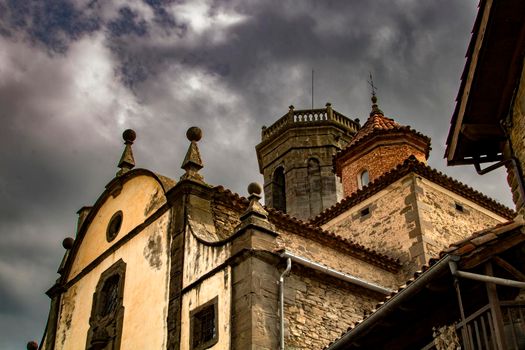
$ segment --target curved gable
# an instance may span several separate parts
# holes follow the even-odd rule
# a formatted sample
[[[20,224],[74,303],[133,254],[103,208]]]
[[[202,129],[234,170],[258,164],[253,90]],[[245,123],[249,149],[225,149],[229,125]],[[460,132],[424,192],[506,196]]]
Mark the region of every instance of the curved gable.
[[[159,179],[152,173],[139,169],[129,173],[118,181],[113,180],[99,199],[86,220],[83,224],[75,243],[75,248],[71,257],[67,281],[72,279],[98,257],[122,239],[131,231],[141,224],[166,202],[165,191]],[[108,226],[112,218],[120,210],[122,214],[122,221],[114,239],[108,242],[107,235]]]

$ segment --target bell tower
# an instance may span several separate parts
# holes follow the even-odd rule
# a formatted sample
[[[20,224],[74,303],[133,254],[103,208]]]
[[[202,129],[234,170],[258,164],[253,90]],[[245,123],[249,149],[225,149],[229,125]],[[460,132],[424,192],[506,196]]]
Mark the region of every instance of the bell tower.
[[[266,205],[303,220],[308,220],[334,204],[343,196],[342,186],[333,171],[333,156],[347,145],[359,128],[359,121],[350,119],[332,109],[331,104],[327,103],[326,108],[318,109],[295,110],[293,106],[289,106],[289,111],[269,127],[262,127],[262,140],[256,147],[259,169],[264,178],[264,189]]]

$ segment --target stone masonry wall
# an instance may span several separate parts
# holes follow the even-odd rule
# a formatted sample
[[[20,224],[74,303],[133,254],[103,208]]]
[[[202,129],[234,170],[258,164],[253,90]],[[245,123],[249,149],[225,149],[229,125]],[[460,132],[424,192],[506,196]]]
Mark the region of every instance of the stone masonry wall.
[[[350,239],[380,253],[399,259],[402,265],[403,275],[408,276],[418,268],[422,262],[418,262],[416,257],[410,255],[410,247],[417,242],[418,229],[417,220],[417,208],[413,203],[415,199],[413,193],[412,176],[408,175],[392,184],[383,190],[351,208],[322,226],[326,230],[334,232],[342,237]]]
[[[279,249],[284,249],[289,252],[294,254],[337,270],[363,279],[367,281],[372,282],[387,288],[394,288],[398,286],[400,282],[396,279],[396,275],[377,266],[341,252],[335,249],[292,233],[285,232],[281,232],[277,238],[277,242]]]
[[[369,180],[372,182],[383,174],[391,170],[410,156],[413,155],[420,161],[426,163],[425,154],[412,146],[405,144],[395,144],[376,147],[372,150],[364,154],[360,154],[357,159],[354,157],[345,162],[342,166],[342,180],[344,195],[348,196],[358,190],[358,177],[361,172],[366,169],[369,173]]]
[[[525,60],[524,63],[518,91],[513,108],[510,138],[513,155],[519,159],[518,174],[513,168],[508,168],[508,181],[513,194],[513,199],[519,214],[525,217],[525,198],[520,198],[518,183],[518,177],[521,177],[522,184],[524,180],[525,160]]]
[[[431,257],[437,257],[439,252],[454,242],[469,236],[473,233],[507,220],[474,203],[415,174],[410,174],[392,184],[383,190],[325,224],[323,228],[355,241],[367,247],[400,260],[402,266],[402,279],[410,277],[414,271],[419,270]],[[463,207],[463,212],[456,208],[456,203]]]
[[[475,203],[447,190],[444,188],[420,177],[415,177],[415,190],[417,201],[417,206],[420,216],[420,229],[422,234],[418,240],[420,244],[412,248],[412,254],[424,254],[426,260],[432,257],[437,257],[440,251],[451,244],[471,235],[475,232],[494,226],[499,223],[508,221],[507,219],[495,214]]]
[[[260,169],[264,177],[264,186],[265,202],[269,207],[273,207],[273,174],[278,167],[283,166],[285,171],[286,203],[286,212],[298,218],[305,219],[315,216],[322,210],[327,208],[336,203],[341,197],[341,190],[336,177],[332,171],[332,158],[337,151],[346,145],[351,138],[351,134],[339,127],[322,123],[320,124],[306,124],[288,129],[268,142],[260,144],[256,148],[260,164]],[[313,158],[320,162],[321,180],[312,188],[312,181],[309,181],[307,167],[309,158]]]
[[[365,310],[369,310],[385,297],[382,295],[371,292],[363,288],[352,285],[307,269],[297,265],[293,265],[292,272],[285,280],[285,349],[289,350],[304,349],[321,349],[340,336],[353,323],[362,319]]]

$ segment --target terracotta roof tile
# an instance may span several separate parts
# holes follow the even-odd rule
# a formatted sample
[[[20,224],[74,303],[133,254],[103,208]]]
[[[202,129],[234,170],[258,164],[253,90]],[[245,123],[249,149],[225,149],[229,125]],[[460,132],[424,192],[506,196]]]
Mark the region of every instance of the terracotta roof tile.
[[[350,255],[371,263],[375,265],[383,268],[389,271],[397,272],[400,267],[399,261],[388,256],[377,252],[353,241],[342,237],[332,232],[324,230],[317,225],[313,225],[281,212],[273,208],[265,207],[269,214],[269,219],[272,224],[281,229],[298,234],[310,239],[315,240],[330,246],[335,249],[341,250]]]
[[[362,139],[367,137],[373,133],[380,130],[392,130],[396,129],[399,130],[403,127],[392,119],[388,118],[381,114],[375,114],[370,116],[363,126],[361,127],[352,140],[346,147],[347,148],[357,143]]]
[[[453,252],[456,255],[463,255],[472,251],[476,248],[476,246],[470,242],[467,242]]]
[[[497,237],[494,233],[488,232],[487,234],[479,236],[477,236],[469,241],[476,246],[480,246],[497,238]]]
[[[321,225],[338,216],[350,208],[360,203],[409,173],[413,172],[429,180],[486,208],[509,220],[513,218],[515,214],[514,211],[466,185],[428,166],[424,163],[420,162],[414,157],[410,156],[404,162],[366,186],[350,195],[310,220],[311,224]]]
[[[429,146],[431,141],[429,137],[413,129],[409,126],[404,126],[387,117],[380,113],[375,113],[370,116],[362,127],[358,131],[344,149],[338,151],[334,157],[334,168],[337,162],[337,161],[349,155],[354,150],[358,148],[359,146],[364,144],[373,137],[376,136],[395,133],[408,133],[414,135],[418,138],[423,139],[428,145],[426,152],[426,157],[428,158],[431,147]]]
[[[321,241],[322,243],[344,251],[348,254],[386,269],[390,271],[397,272],[400,267],[399,261],[388,256],[377,252],[354,242],[337,235],[332,232],[326,231],[316,225],[301,220],[279,211],[273,208],[265,207],[269,214],[269,219],[277,228],[299,234],[313,240]],[[220,185],[214,188],[216,196],[222,196],[225,201],[229,202],[240,212],[246,210],[249,202],[246,198],[241,196]]]

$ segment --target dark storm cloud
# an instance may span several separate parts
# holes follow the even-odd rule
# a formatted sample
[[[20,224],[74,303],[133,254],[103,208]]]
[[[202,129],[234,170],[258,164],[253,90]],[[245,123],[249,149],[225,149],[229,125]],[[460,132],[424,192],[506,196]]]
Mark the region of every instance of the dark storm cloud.
[[[66,0],[43,1],[35,0],[22,1],[14,0],[8,0],[0,3],[1,14],[0,17],[0,26],[3,30],[3,35],[14,35],[20,31],[24,31],[33,41],[41,43],[51,50],[61,52],[66,50],[69,42],[86,33],[92,32],[98,29],[100,24],[97,18],[87,17],[77,10],[71,2]]]
[[[487,180],[466,167],[445,168],[442,154],[477,3],[465,1],[240,1],[220,1],[116,0],[0,1],[0,160],[3,168],[0,177],[0,323],[0,349],[22,348],[28,339],[40,339],[50,303],[43,293],[57,277],[56,270],[64,252],[59,243],[64,237],[74,235],[76,209],[93,203],[114,174],[122,149],[121,130],[132,126],[139,134],[133,148],[137,164],[177,179],[182,173],[180,166],[188,145],[184,135],[188,126],[199,125],[205,132],[199,145],[205,165],[202,172],[210,184],[222,184],[244,195],[247,183],[261,179],[254,151],[262,125],[269,125],[285,113],[289,104],[309,109],[311,70],[315,69],[315,105],[320,108],[329,100],[339,112],[364,121],[370,110],[368,72],[372,72],[379,91],[380,107],[389,116],[432,137],[433,147],[430,164],[495,197],[506,187],[501,171]],[[498,197],[510,206],[509,195]]]

